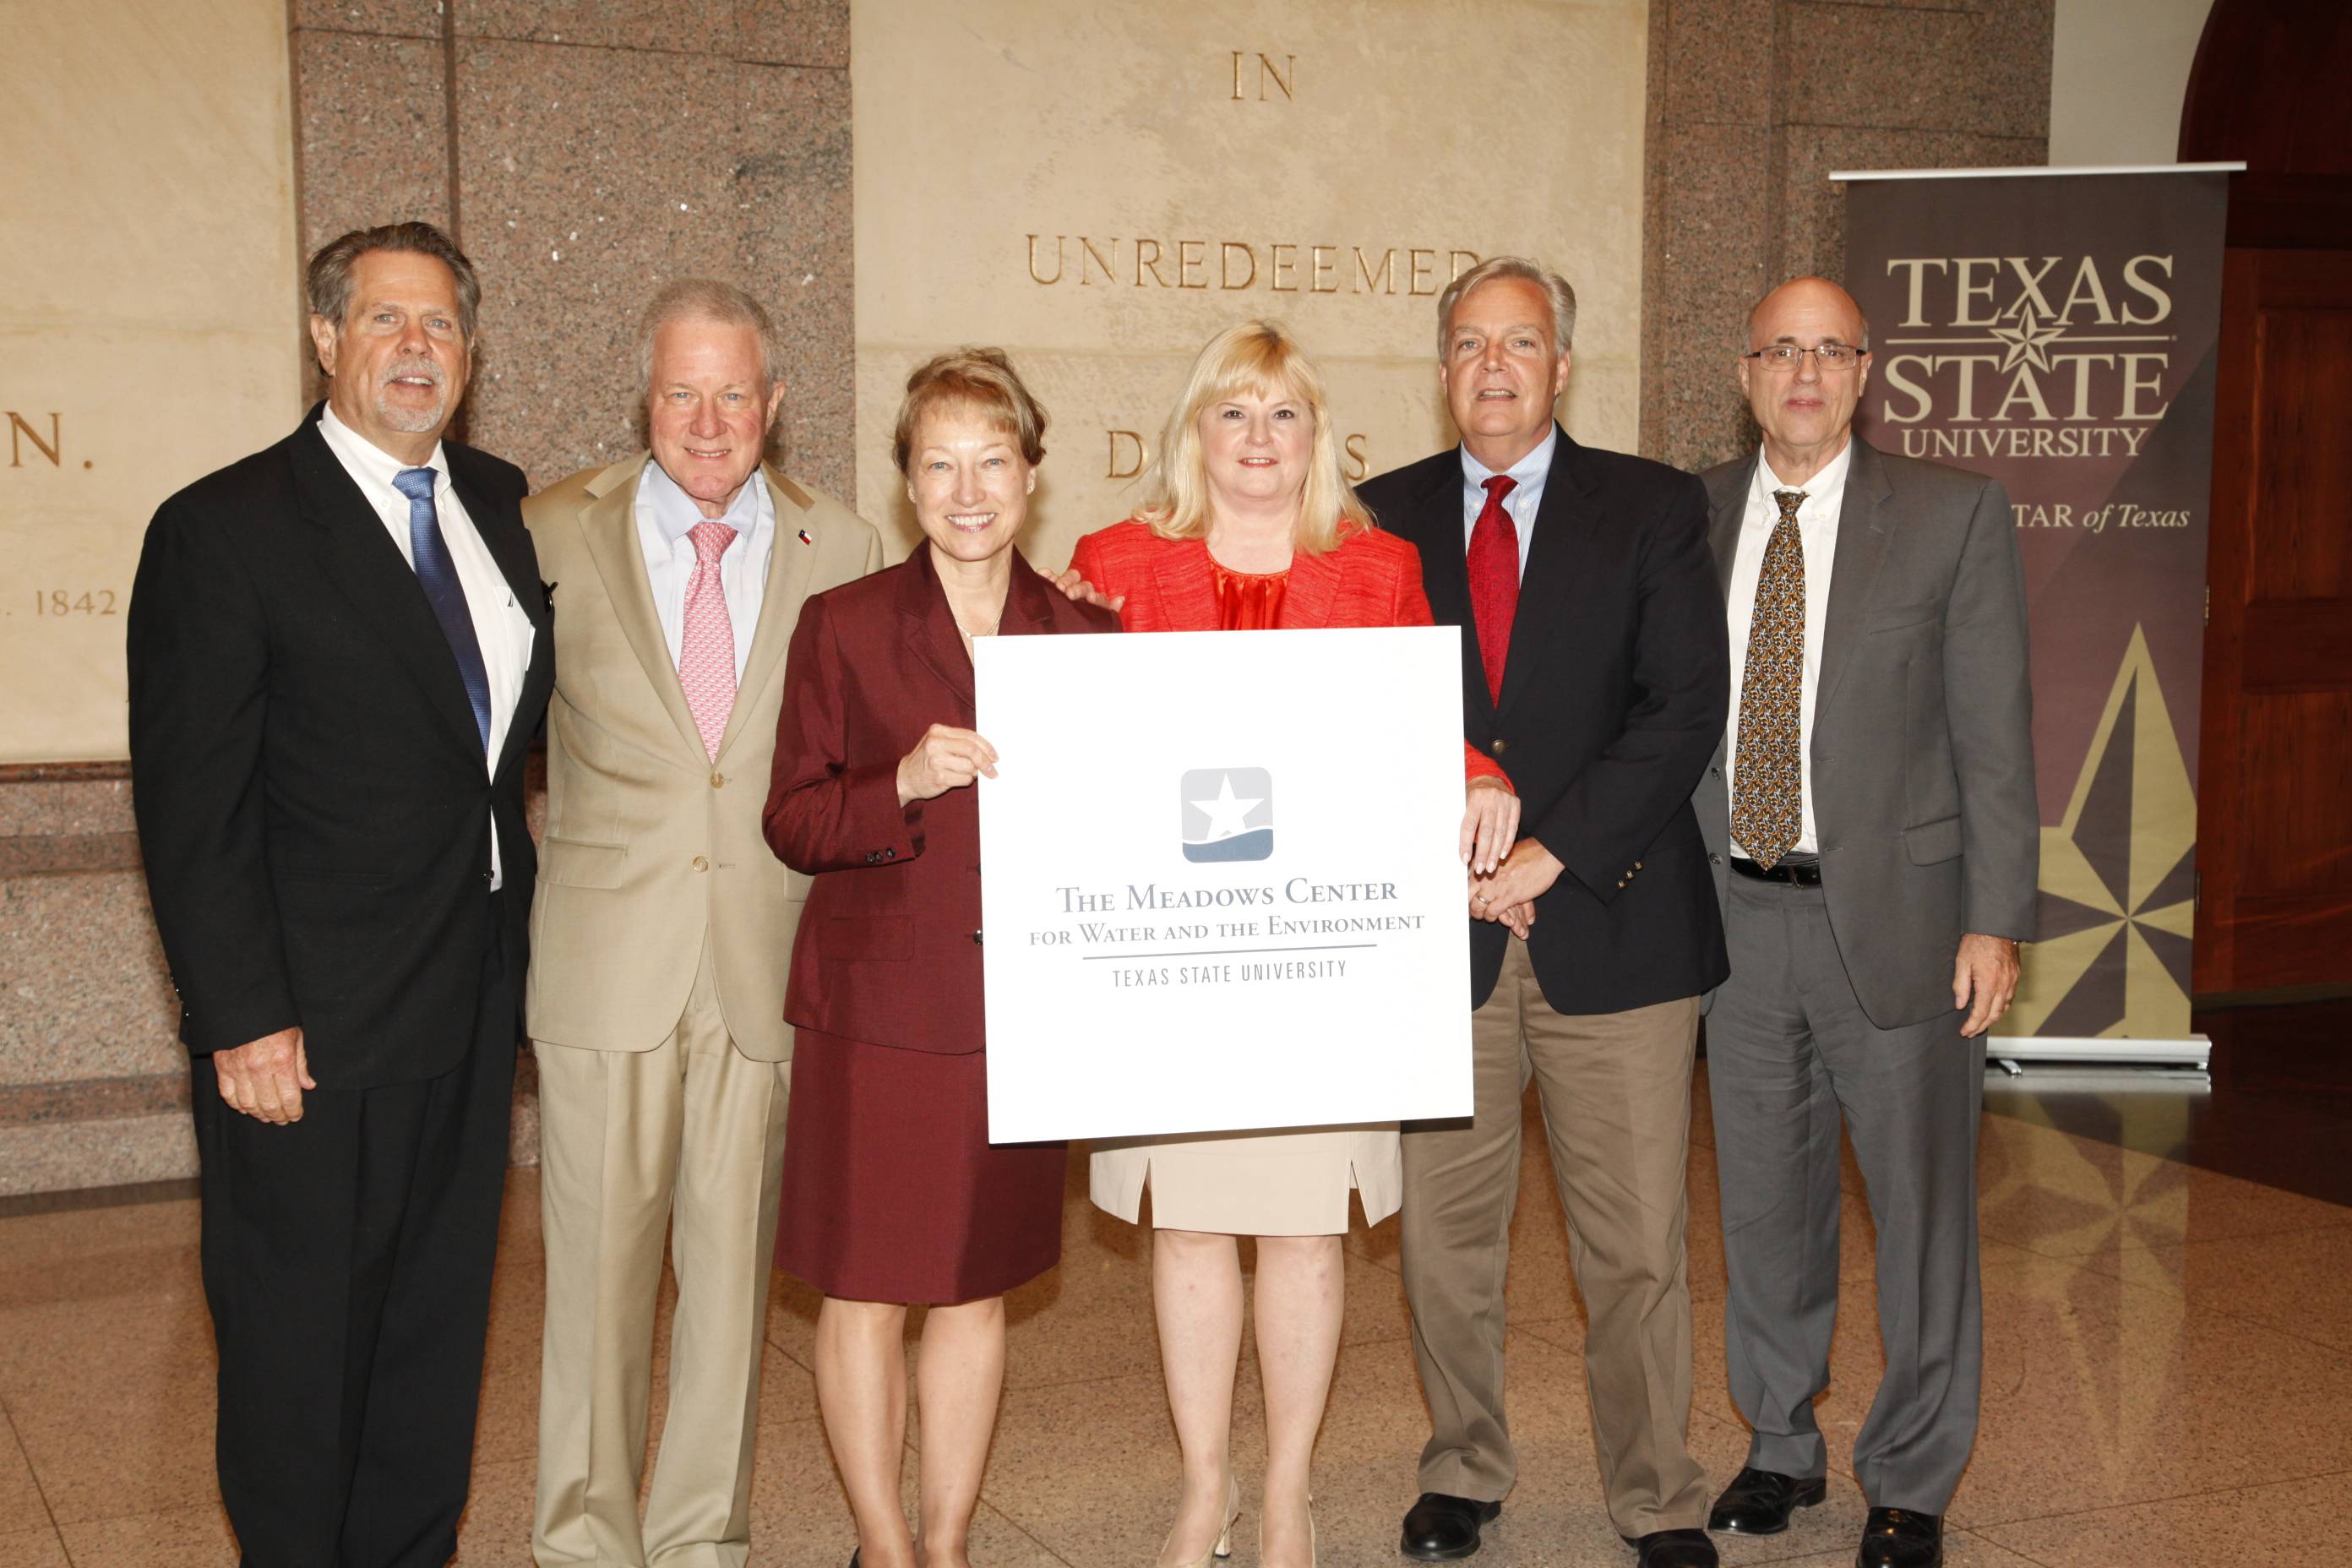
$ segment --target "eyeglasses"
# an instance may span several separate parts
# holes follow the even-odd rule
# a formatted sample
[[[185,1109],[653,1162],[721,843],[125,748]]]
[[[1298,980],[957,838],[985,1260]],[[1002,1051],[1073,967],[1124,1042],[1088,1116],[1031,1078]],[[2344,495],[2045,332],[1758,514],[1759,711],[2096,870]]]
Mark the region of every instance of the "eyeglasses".
[[[1810,348],[1790,343],[1774,343],[1748,353],[1741,357],[1763,362],[1773,370],[1792,370],[1805,354],[1813,354],[1817,367],[1825,372],[1841,371],[1853,366],[1867,352],[1841,342],[1830,342]]]

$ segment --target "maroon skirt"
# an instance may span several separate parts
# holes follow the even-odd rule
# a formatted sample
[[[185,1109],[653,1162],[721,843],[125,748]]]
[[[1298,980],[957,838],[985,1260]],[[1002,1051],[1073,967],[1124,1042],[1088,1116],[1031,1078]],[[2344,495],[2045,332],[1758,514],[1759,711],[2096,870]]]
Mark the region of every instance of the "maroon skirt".
[[[777,1252],[777,1265],[830,1297],[896,1303],[949,1304],[999,1295],[1054,1267],[1059,1258],[1066,1151],[1065,1142],[995,1145],[988,1142],[984,1053],[950,1055],[878,1046],[799,1027],[792,1066]]]

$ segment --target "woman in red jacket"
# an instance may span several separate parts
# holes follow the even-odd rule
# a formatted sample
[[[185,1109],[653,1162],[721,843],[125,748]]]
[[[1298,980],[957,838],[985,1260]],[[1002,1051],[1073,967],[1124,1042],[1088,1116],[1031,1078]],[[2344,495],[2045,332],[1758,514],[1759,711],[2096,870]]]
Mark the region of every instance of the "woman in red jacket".
[[[1240,1496],[1229,1465],[1229,1426],[1244,1310],[1236,1237],[1257,1237],[1256,1328],[1268,1430],[1261,1531],[1264,1563],[1276,1568],[1313,1563],[1308,1466],[1338,1351],[1343,1300],[1342,1240],[1352,1188],[1372,1225],[1397,1209],[1402,1182],[1397,1125],[1391,1123],[1314,1131],[1111,1141],[1097,1145],[1090,1169],[1094,1202],[1134,1223],[1147,1184],[1152,1195],[1154,1295],[1167,1387],[1183,1458],[1184,1496],[1160,1559],[1162,1568],[1202,1568],[1225,1550]],[[1184,400],[1170,419],[1141,514],[1079,541],[1071,570],[1119,607],[1127,631],[1240,630],[1431,625],[1414,547],[1379,531],[1341,475],[1319,372],[1281,327],[1250,321],[1213,338],[1195,362]],[[1489,872],[1516,837],[1517,802],[1496,764],[1465,743],[1468,794],[1459,847],[1467,871]]]
[[[894,448],[927,541],[908,562],[809,599],[791,644],[764,832],[778,858],[814,879],[794,943],[784,1016],[797,1027],[782,1187],[778,1263],[822,1291],[814,1368],[822,1414],[856,1521],[862,1568],[912,1568],[918,1558],[899,1502],[908,1378],[902,1336],[908,1303],[930,1303],[919,1361],[921,1561],[929,1568],[968,1568],[967,1542],[1001,1389],[1005,1351],[1003,1293],[1057,1262],[1066,1152],[1064,1144],[992,1145],[987,1139],[976,775],[992,776],[996,752],[975,731],[971,642],[980,636],[1114,631],[1109,614],[1068,601],[1022,563],[1013,547],[1041,455],[1045,415],[997,350],[967,350],[933,359],[911,376]]]

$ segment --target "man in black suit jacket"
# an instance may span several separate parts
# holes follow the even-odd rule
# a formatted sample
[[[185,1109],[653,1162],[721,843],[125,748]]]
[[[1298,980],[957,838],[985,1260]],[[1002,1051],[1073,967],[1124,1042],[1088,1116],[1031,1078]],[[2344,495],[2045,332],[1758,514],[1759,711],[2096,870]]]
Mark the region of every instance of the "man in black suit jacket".
[[[1717,1562],[1705,1533],[1706,1480],[1685,1442],[1692,1373],[1685,1174],[1699,998],[1727,973],[1720,920],[1689,795],[1720,738],[1727,703],[1726,638],[1701,486],[1693,477],[1637,458],[1580,447],[1551,418],[1567,381],[1575,297],[1565,281],[1532,262],[1499,257],[1464,273],[1440,299],[1442,377],[1462,446],[1371,480],[1360,491],[1384,527],[1416,543],[1434,618],[1462,627],[1466,735],[1502,762],[1522,800],[1525,834],[1499,868],[1470,888],[1475,1117],[1405,1129],[1402,1264],[1433,1431],[1419,1465],[1423,1495],[1405,1518],[1402,1550],[1425,1561],[1469,1556],[1516,1477],[1503,1401],[1504,1284],[1518,1174],[1521,1096],[1529,1075],[1537,1079],[1576,1273],[1591,1312],[1585,1360],[1609,1514],[1646,1568],[1695,1568]]]
[[[534,851],[522,817],[523,762],[552,684],[547,599],[519,510],[528,481],[513,465],[441,438],[467,385],[478,286],[469,263],[437,229],[412,222],[344,235],[310,262],[310,333],[331,393],[286,440],[193,484],[163,503],[147,533],[131,604],[128,645],[134,801],[153,910],[182,1001],[201,1167],[203,1273],[219,1356],[218,1473],[247,1568],[438,1568],[452,1556],[467,1489],[504,1166]]]

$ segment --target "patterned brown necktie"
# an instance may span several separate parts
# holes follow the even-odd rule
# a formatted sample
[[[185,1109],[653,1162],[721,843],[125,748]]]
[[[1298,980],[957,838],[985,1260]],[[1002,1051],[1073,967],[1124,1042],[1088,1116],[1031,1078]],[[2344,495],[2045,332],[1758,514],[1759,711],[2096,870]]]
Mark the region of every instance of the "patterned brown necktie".
[[[1780,516],[1767,544],[1755,598],[1745,662],[1738,731],[1731,825],[1733,837],[1760,866],[1769,870],[1795,845],[1801,828],[1801,707],[1803,674],[1806,596],[1803,552],[1797,518],[1805,491],[1774,490]]]

